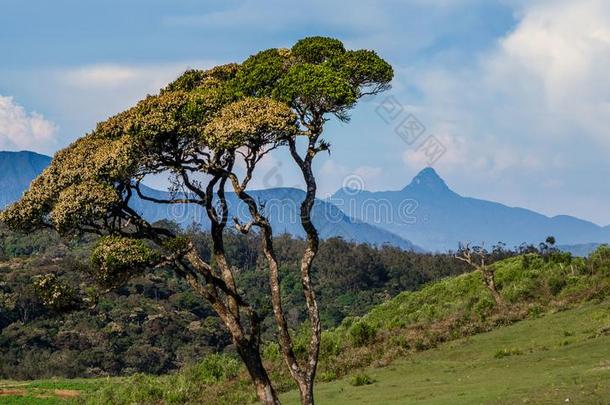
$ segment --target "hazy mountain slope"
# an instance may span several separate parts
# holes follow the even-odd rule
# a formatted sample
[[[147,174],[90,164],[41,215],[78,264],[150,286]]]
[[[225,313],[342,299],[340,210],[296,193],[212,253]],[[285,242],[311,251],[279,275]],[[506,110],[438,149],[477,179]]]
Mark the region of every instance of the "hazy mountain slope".
[[[347,240],[375,245],[388,244],[410,250],[421,250],[408,241],[386,230],[350,218],[337,208],[327,202],[317,201],[314,208],[313,218],[322,238],[341,237]],[[0,152],[0,209],[17,200],[28,187],[30,183],[51,161],[50,157],[30,152]],[[305,236],[300,224],[299,206],[304,197],[304,191],[288,188],[278,188],[268,190],[252,191],[252,195],[260,201],[265,201],[270,220],[277,234],[286,233],[300,237]],[[185,226],[199,222],[205,229],[209,226],[209,222],[203,210],[196,207],[181,205],[161,205],[139,200],[135,198],[132,205],[147,219],[153,221],[164,219],[171,219]],[[249,217],[246,207],[238,202],[234,193],[227,194],[231,211],[231,217],[236,216],[245,222]],[[167,192],[146,188],[145,194],[159,198],[168,198]]]
[[[30,182],[50,163],[51,159],[50,157],[26,151],[18,152],[10,152],[0,151],[0,209],[4,207],[8,204],[18,199],[29,186]]]
[[[343,212],[333,205],[323,201],[317,200],[312,215],[314,222],[320,233],[321,238],[341,237],[347,240],[376,245],[389,244],[411,250],[421,250],[408,241],[388,231],[348,217]],[[300,223],[299,211],[301,202],[305,195],[304,191],[292,188],[277,188],[264,190],[256,190],[249,192],[256,200],[264,204],[266,212],[276,234],[286,233],[299,237],[305,236]],[[130,205],[150,221],[155,221],[170,218],[182,225],[187,226],[194,223],[200,224],[206,229],[209,225],[209,221],[204,211],[199,207],[183,205],[177,205],[165,206],[137,199]],[[242,204],[234,193],[227,193],[227,200],[230,210],[230,218],[237,217],[244,223],[248,221],[250,217],[246,207]],[[142,190],[145,195],[161,199],[170,197],[167,192],[146,188]]]
[[[422,170],[403,190],[382,192],[357,191],[343,188],[333,195],[331,201],[349,215],[388,230],[410,240],[417,245],[430,250],[442,250],[455,249],[460,241],[467,241],[489,245],[502,241],[511,246],[518,245],[524,242],[535,243],[542,241],[549,235],[554,235],[559,243],[567,245],[606,242],[610,240],[609,230],[587,221],[568,216],[558,216],[551,218],[527,209],[509,207],[502,204],[473,198],[463,197],[451,190],[432,168]]]

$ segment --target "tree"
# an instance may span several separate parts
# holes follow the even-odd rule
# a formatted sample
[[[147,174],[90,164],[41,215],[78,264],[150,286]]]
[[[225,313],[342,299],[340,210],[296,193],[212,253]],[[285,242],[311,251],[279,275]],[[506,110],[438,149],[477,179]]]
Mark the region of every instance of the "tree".
[[[472,247],[468,244],[460,244],[458,251],[455,257],[459,260],[465,262],[481,273],[485,287],[491,294],[497,306],[502,307],[505,305],[501,295],[497,290],[494,271],[490,266],[489,259],[493,259],[494,257],[503,258],[505,250],[502,244],[497,245],[493,250],[491,254],[482,246],[478,246]]]
[[[311,269],[319,247],[319,235],[310,218],[317,190],[312,165],[316,154],[329,149],[329,143],[321,138],[324,125],[332,114],[344,122],[359,98],[385,90],[393,76],[392,67],[370,50],[347,51],[339,40],[315,37],[300,40],[290,49],[269,49],[252,56],[241,64],[222,65],[209,70],[189,70],[155,96],[149,96],[133,107],[99,124],[94,131],[56,154],[50,166],[34,181],[22,199],[0,214],[0,219],[14,229],[27,230],[50,227],[64,234],[79,232],[94,233],[101,236],[91,258],[99,282],[108,287],[121,285],[135,274],[159,266],[170,266],[197,292],[208,300],[226,327],[239,354],[248,370],[260,400],[267,404],[278,404],[279,400],[261,360],[260,316],[238,291],[232,267],[225,253],[224,240],[229,212],[225,192],[229,186],[249,209],[250,221],[244,224],[233,218],[237,230],[245,234],[255,228],[260,232],[263,251],[268,265],[271,300],[283,357],[300,391],[302,404],[313,404],[313,387],[318,360],[321,332],[319,312],[311,278]],[[289,328],[282,307],[278,262],[273,245],[273,231],[261,205],[246,191],[260,160],[275,149],[287,146],[308,187],[301,208],[301,223],[307,235],[307,244],[300,260],[300,276],[312,334],[307,359],[300,361],[295,354]],[[130,204],[135,198],[158,204],[194,204],[202,207],[210,221],[213,259],[208,263],[203,259],[190,239],[180,232],[147,222]],[[150,175],[169,173],[173,180],[171,198],[163,199],[147,194],[141,183]],[[305,138],[306,152],[300,154],[297,138]]]
[[[375,52],[366,50],[347,51],[339,40],[322,37],[310,37],[298,41],[290,50],[272,49],[258,53],[245,61],[238,75],[241,89],[249,96],[270,96],[289,105],[297,116],[299,127],[299,136],[305,138],[305,151],[299,152],[296,137],[287,138],[290,154],[300,169],[306,186],[306,195],[300,207],[301,224],[306,234],[307,245],[300,261],[300,275],[311,331],[308,358],[305,364],[299,364],[292,348],[292,342],[282,309],[277,264],[268,232],[263,226],[265,237],[265,252],[270,262],[273,312],[277,322],[280,347],[291,374],[299,388],[302,403],[313,403],[313,387],[318,360],[321,335],[321,325],[319,311],[311,278],[312,265],[319,249],[319,234],[312,221],[311,215],[316,195],[317,186],[312,166],[314,159],[320,152],[329,151],[330,145],[322,136],[325,124],[332,115],[342,121],[349,121],[348,113],[362,96],[377,94],[387,89],[393,76],[393,70],[389,64],[377,56]]]

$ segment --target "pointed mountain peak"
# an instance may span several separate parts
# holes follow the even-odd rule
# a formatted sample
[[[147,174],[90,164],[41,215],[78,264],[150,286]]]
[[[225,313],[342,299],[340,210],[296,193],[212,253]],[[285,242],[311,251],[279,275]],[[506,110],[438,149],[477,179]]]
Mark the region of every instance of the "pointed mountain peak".
[[[449,189],[445,182],[432,167],[427,167],[421,171],[415,176],[411,182],[405,189],[409,189],[411,190],[416,189],[420,190],[441,191],[449,190]]]

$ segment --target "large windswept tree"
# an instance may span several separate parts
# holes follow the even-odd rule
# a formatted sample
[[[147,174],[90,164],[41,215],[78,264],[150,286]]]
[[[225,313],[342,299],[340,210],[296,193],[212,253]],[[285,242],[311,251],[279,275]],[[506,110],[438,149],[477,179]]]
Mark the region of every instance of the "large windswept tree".
[[[239,354],[245,363],[261,401],[267,404],[280,403],[260,356],[260,316],[238,290],[231,265],[225,254],[223,235],[230,223],[244,234],[255,228],[262,234],[262,248],[268,263],[271,299],[282,355],[299,389],[302,404],[313,404],[313,386],[317,368],[321,334],[319,314],[311,277],[312,264],[318,251],[319,237],[311,218],[316,192],[316,181],[312,167],[316,155],[329,149],[329,143],[322,136],[325,123],[333,116],[346,122],[350,110],[361,97],[386,90],[393,75],[392,67],[370,50],[347,51],[339,40],[314,36],[299,41],[290,49],[269,49],[252,56],[241,64],[230,64],[203,71],[188,71],[156,95],[148,97],[132,108],[99,124],[95,130],[56,154],[50,166],[37,178],[19,201],[0,214],[0,219],[14,229],[25,231],[48,226],[63,234],[84,232],[102,235],[91,257],[99,282],[110,288],[124,283],[135,274],[159,266],[169,266],[197,292],[209,301],[226,327]],[[282,306],[278,262],[273,245],[273,231],[258,201],[248,194],[248,185],[255,174],[256,166],[265,155],[280,147],[286,147],[302,173],[306,188],[306,195],[301,205],[301,222],[307,236],[307,244],[301,258],[300,277],[311,330],[309,349],[304,359],[297,358]],[[208,264],[198,253],[190,240],[165,228],[149,223],[131,206],[134,198],[158,204],[191,204],[203,207],[211,224],[213,259]],[[148,175],[171,174],[175,190],[167,200],[148,195],[140,184]],[[250,222],[230,221],[225,193],[227,189],[234,191],[250,212]]]

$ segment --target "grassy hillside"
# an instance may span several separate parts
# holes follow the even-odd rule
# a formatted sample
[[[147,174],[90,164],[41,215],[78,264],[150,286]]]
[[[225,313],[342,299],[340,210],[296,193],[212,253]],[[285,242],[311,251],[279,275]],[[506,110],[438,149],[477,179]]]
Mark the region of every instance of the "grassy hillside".
[[[429,404],[515,403],[550,404],[569,402],[579,404],[606,404],[610,394],[610,303],[606,301],[598,304],[588,303],[578,308],[545,315],[489,332],[443,344],[435,349],[411,354],[384,368],[371,368],[356,374],[371,377],[373,384],[354,386],[354,376],[330,383],[319,384],[317,390],[318,404],[402,404],[406,403]],[[0,402],[8,404],[67,404],[79,401],[70,397],[75,392],[81,394],[89,392],[109,381],[92,379],[43,381],[28,383],[0,383],[0,390],[16,392],[20,395],[1,396]],[[298,394],[294,390],[282,396],[284,404],[298,404]]]
[[[169,269],[161,269],[137,275],[122,287],[100,295],[90,268],[89,253],[94,240],[79,238],[60,238],[52,232],[44,231],[26,235],[8,231],[0,223],[0,377],[23,380],[57,377],[86,378],[129,375],[139,373],[162,375],[173,372],[212,353],[230,350],[230,338],[210,305]],[[375,248],[335,239],[322,241],[315,269],[315,283],[321,309],[321,318],[325,328],[336,327],[346,316],[362,315],[390,295],[419,288],[426,282],[469,270],[448,255],[436,255],[407,252],[391,247]],[[231,235],[225,240],[230,262],[240,269],[236,274],[238,285],[261,314],[268,313],[270,306],[265,260],[261,260],[260,243],[257,235]],[[275,246],[280,261],[285,308],[291,326],[297,327],[306,317],[296,258],[303,249],[304,241],[284,236],[276,238]],[[194,228],[188,231],[203,256],[209,261],[211,255],[209,235]],[[272,316],[267,316],[263,326],[263,338],[270,339],[275,329]],[[53,291],[61,293],[54,298]]]
[[[568,402],[579,404],[607,404],[610,397],[610,302],[587,304],[579,308],[542,316],[489,332],[443,344],[435,349],[412,354],[387,367],[367,369],[362,373],[374,381],[371,385],[353,386],[354,377],[317,386],[317,403],[337,405],[348,404],[469,404],[514,403],[553,404]],[[284,404],[298,404],[298,394],[291,391],[282,397]]]
[[[574,259],[569,254],[555,253],[544,256],[533,254],[507,259],[494,265],[497,284],[506,304],[497,308],[484,286],[479,273],[470,273],[429,284],[419,291],[402,293],[359,318],[346,318],[339,327],[324,333],[318,377],[319,403],[404,403],[408,401],[427,403],[496,403],[500,400],[505,402],[556,403],[567,398],[576,403],[602,403],[609,393],[610,348],[610,248],[602,247],[588,259]],[[254,397],[246,374],[232,354],[211,356],[179,372],[159,377],[140,375],[100,384],[98,379],[90,382],[100,387],[85,387],[80,400],[92,404],[182,404],[186,403],[233,404],[249,403]],[[268,343],[263,353],[278,391],[285,392],[285,403],[295,402],[296,395],[275,343]],[[296,353],[302,353],[308,336],[295,331]]]

